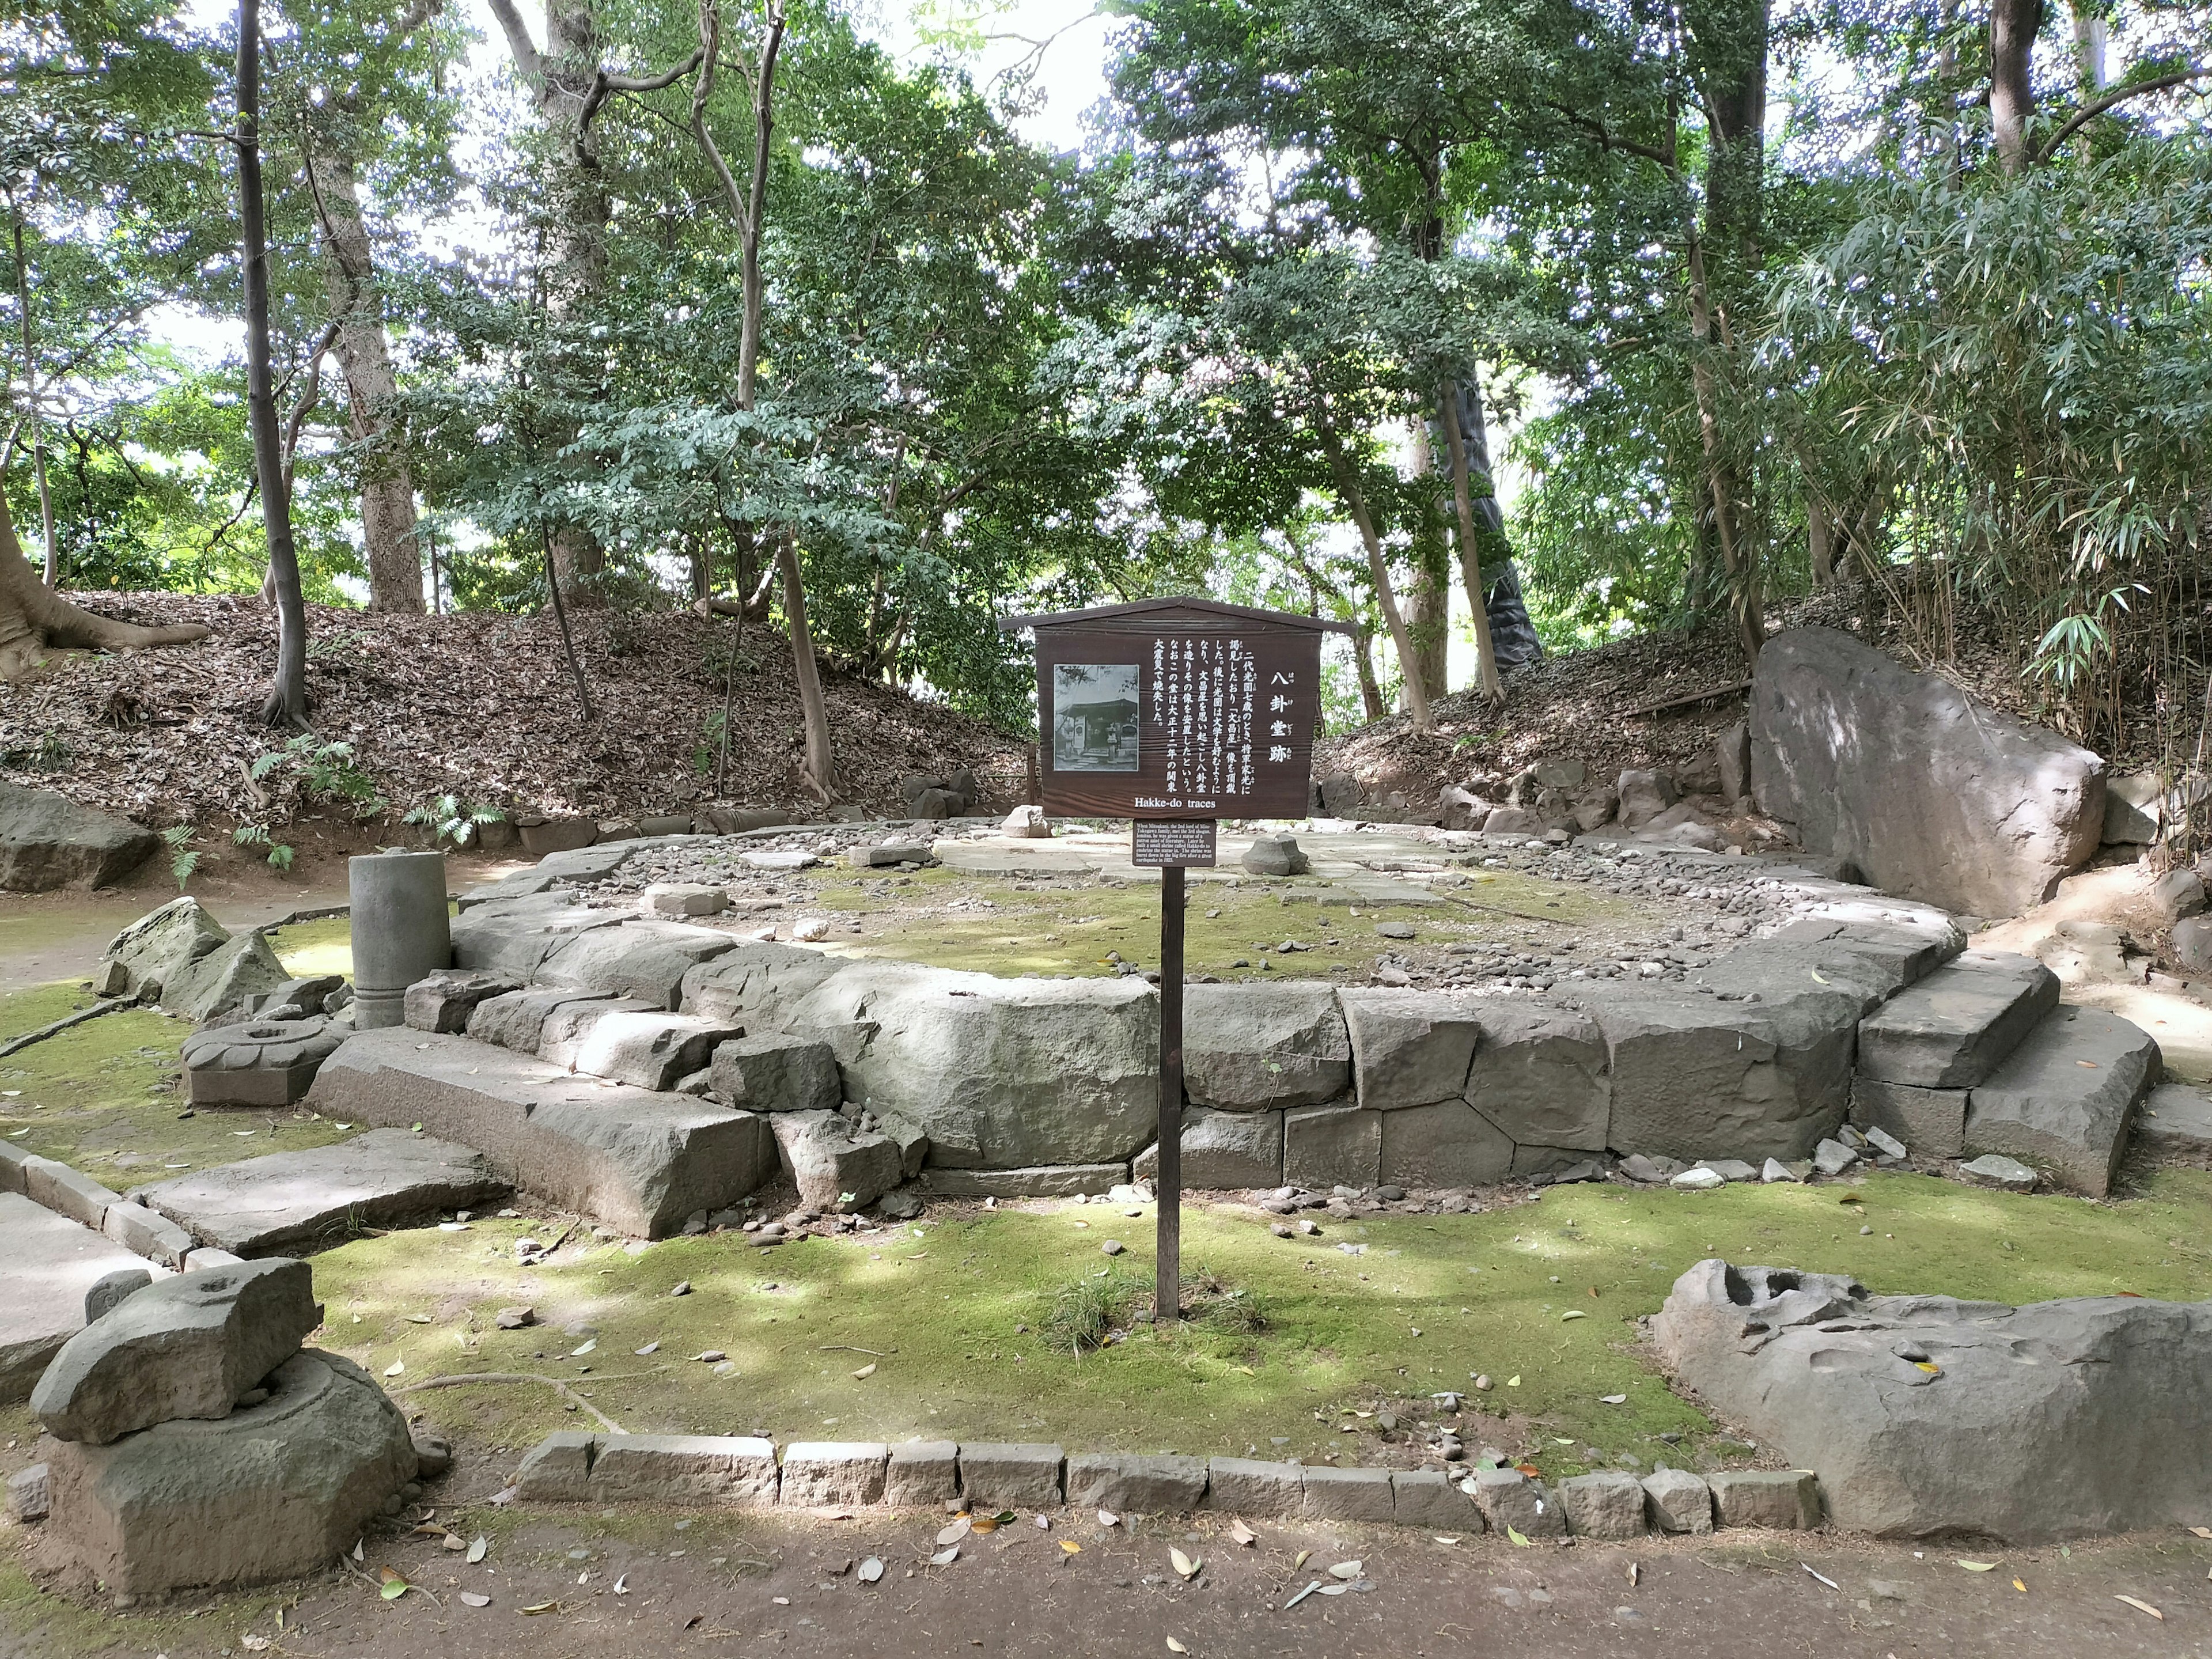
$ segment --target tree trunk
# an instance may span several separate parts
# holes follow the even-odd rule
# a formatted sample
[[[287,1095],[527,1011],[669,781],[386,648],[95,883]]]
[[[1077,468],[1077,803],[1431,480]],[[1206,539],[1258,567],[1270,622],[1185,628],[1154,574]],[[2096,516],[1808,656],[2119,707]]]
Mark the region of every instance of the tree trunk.
[[[24,237],[22,208],[9,193],[19,313],[33,468],[40,507],[44,547],[43,568],[45,586],[52,589],[59,586],[58,550],[44,437],[41,398],[32,316],[31,290]],[[4,468],[5,456],[0,454],[0,468]]]
[[[1370,580],[1400,660],[1408,710],[1415,729],[1425,733],[1434,732],[1434,721],[1429,697],[1417,665],[1416,651],[1405,613],[1396,595],[1378,532],[1351,463],[1332,434],[1324,429],[1322,435],[1337,491],[1356,523],[1366,553]],[[1379,687],[1375,693],[1375,703],[1381,704]]]
[[[1406,620],[1413,642],[1421,684],[1431,703],[1449,693],[1449,656],[1451,580],[1450,573],[1449,483],[1437,471],[1426,418],[1417,416],[1412,422],[1413,498],[1418,514],[1409,550],[1413,575],[1405,597]]]
[[[333,316],[340,321],[334,345],[347,384],[349,435],[362,454],[362,511],[372,611],[424,614],[422,557],[416,534],[415,487],[395,410],[398,394],[368,234],[362,213],[356,176],[349,158],[325,155],[309,160],[324,242],[327,282]]]
[[[269,724],[301,727],[306,722],[306,621],[301,578],[292,532],[271,364],[269,278],[259,139],[259,0],[240,0],[237,68],[237,149],[250,425],[263,508],[269,570],[275,586],[279,621],[278,661],[261,714]]]
[[[1719,0],[1698,32],[1696,71],[1706,108],[1710,149],[1706,176],[1706,239],[1708,246],[1753,270],[1761,264],[1763,247],[1764,131],[1767,101],[1767,63],[1771,38],[1771,0]]]
[[[1494,704],[1503,701],[1504,690],[1489,624],[1487,594],[1481,575],[1480,545],[1469,479],[1469,459],[1459,415],[1460,392],[1455,382],[1446,380],[1439,388],[1438,406],[1446,441],[1458,530],[1461,568],[1470,605],[1477,656],[1476,683],[1486,701]]]
[[[1830,518],[1825,504],[1816,493],[1808,491],[1806,501],[1808,550],[1813,583],[1817,589],[1832,586],[1835,579],[1834,554]]]
[[[1353,659],[1365,718],[1370,724],[1387,716],[1388,707],[1380,688],[1372,658],[1374,629],[1357,615],[1348,620],[1352,630]]]
[[[779,537],[776,556],[793,654],[794,676],[801,705],[806,778],[826,804],[832,797],[835,783],[830,733],[817,665],[811,642],[802,575],[793,536],[787,531]]]
[[[130,650],[180,644],[208,636],[210,629],[196,623],[149,629],[113,621],[80,609],[46,586],[22,553],[3,497],[0,495],[0,681],[21,679],[38,666],[47,651],[62,649]]]
[[[1692,338],[1692,375],[1707,490],[1710,494],[1715,533],[1729,583],[1741,644],[1747,664],[1754,663],[1765,635],[1760,579],[1755,548],[1747,544],[1737,509],[1735,472],[1728,461],[1720,427],[1719,386],[1712,360],[1716,350],[1712,310],[1701,242],[1693,227],[1688,246]]]
[[[2027,172],[2030,159],[2026,125],[2034,112],[2034,97],[2030,71],[2031,52],[2043,19],[2043,0],[1991,0],[1990,27],[1990,79],[1989,100],[1993,143],[2000,166],[2007,174],[2016,177]]]

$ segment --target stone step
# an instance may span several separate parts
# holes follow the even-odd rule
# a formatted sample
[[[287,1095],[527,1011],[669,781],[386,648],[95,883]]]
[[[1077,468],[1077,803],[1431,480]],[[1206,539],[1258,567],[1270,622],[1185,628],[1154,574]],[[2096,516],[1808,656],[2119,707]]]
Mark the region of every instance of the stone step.
[[[1857,1066],[1861,1075],[1873,1081],[1923,1088],[1970,1088],[1989,1076],[2059,1003],[2060,982],[2046,966],[2029,957],[1970,951],[1899,993],[1859,1024]]]
[[[0,1261],[5,1261],[5,1294],[0,1294],[0,1405],[27,1399],[41,1373],[62,1346],[85,1325],[85,1294],[105,1276],[121,1270],[149,1269],[158,1278],[163,1270],[82,1224],[15,1192],[0,1191]]]
[[[2100,1009],[2065,1006],[2047,1016],[1990,1075],[1971,1090],[1963,1141],[1968,1155],[1999,1153],[2033,1164],[2059,1185],[2094,1196],[2106,1195],[2118,1170],[2136,1107],[2161,1076],[2161,1060],[2155,1040],[2129,1021]]]
[[[325,1062],[307,1103],[328,1118],[390,1127],[422,1127],[424,1133],[483,1152],[496,1176],[525,1191],[633,1235],[656,1238],[677,1231],[693,1212],[727,1208],[772,1176],[779,1164],[775,1140],[763,1115],[726,1109],[695,1097],[568,1075],[542,1060],[470,1039],[397,1027],[357,1034]]]
[[[483,1155],[470,1147],[397,1128],[380,1128],[333,1146],[272,1154],[194,1172],[136,1189],[131,1196],[191,1231],[198,1240],[246,1258],[319,1248],[343,1242],[357,1225],[385,1226],[489,1204],[508,1190]]]

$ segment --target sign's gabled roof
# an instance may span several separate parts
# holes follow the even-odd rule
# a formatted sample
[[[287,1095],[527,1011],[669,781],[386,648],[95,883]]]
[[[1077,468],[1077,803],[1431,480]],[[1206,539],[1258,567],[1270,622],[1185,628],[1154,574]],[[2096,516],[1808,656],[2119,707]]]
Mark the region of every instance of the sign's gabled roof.
[[[1231,605],[1206,598],[1170,596],[1069,611],[1000,617],[996,623],[1000,631],[1012,632],[1024,629],[1103,622],[1164,612],[1188,611],[1206,616],[1321,632],[1352,633],[1349,623],[1295,613]]]

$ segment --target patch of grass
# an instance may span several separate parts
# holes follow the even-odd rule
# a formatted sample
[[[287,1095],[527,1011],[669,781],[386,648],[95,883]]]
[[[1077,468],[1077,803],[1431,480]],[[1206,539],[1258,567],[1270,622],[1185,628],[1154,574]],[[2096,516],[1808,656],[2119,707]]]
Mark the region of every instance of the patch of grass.
[[[295,924],[277,930],[270,935],[271,946],[289,975],[303,978],[333,974],[352,977],[352,961],[349,917],[341,915]]]
[[[1139,1306],[1150,1304],[1152,1286],[1127,1273],[1095,1273],[1063,1286],[1055,1293],[1042,1328],[1053,1349],[1067,1349],[1073,1356],[1100,1349],[1111,1332],[1128,1323]]]

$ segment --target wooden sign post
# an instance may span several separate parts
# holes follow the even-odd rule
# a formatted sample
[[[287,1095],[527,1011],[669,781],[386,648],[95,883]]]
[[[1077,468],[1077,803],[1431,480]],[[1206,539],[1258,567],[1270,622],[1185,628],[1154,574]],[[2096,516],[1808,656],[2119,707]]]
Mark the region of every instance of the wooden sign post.
[[[1162,599],[1069,612],[1002,619],[1001,629],[1034,629],[1036,642],[1041,797],[1047,815],[1131,819],[1133,862],[1162,870],[1156,1322],[1179,1319],[1185,869],[1213,866],[1219,817],[1303,817],[1310,809],[1312,750],[1320,720],[1320,645],[1323,632],[1350,632],[1343,623],[1193,599]]]

